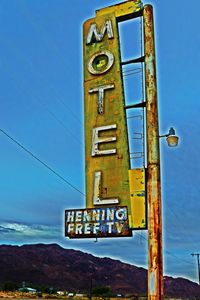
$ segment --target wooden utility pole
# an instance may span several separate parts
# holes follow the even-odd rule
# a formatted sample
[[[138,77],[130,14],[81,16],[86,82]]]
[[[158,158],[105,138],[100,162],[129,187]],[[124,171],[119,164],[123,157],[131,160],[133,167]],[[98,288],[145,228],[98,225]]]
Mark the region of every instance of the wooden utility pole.
[[[157,97],[156,68],[155,48],[154,41],[153,7],[149,5],[145,5],[143,10],[144,24],[144,44],[145,66],[145,77],[146,99],[146,122],[147,144],[147,189],[148,211],[148,286],[148,300],[160,300],[164,299],[163,282],[163,265],[162,242],[162,220],[161,197],[160,170],[160,160],[159,137],[158,112]]]

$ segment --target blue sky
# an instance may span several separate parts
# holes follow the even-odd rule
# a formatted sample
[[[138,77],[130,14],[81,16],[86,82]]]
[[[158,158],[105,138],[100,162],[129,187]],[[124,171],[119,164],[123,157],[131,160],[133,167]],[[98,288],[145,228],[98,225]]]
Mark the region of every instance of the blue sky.
[[[83,110],[82,25],[85,20],[94,16],[97,9],[117,3],[119,1],[93,0],[18,0],[12,1],[0,0],[0,104],[0,129],[19,142],[66,180],[75,186],[81,193],[75,190],[32,157],[4,134],[0,132],[0,197],[1,201],[0,220],[0,244],[44,243],[55,242],[66,248],[73,248],[101,256],[107,256],[147,268],[147,232],[134,232],[133,238],[113,239],[102,239],[96,243],[92,240],[82,240],[72,241],[64,238],[63,215],[66,208],[85,208],[84,191],[84,167]],[[199,155],[200,151],[199,132],[200,87],[199,82],[200,37],[197,23],[198,17],[199,2],[194,0],[191,5],[186,0],[152,1],[143,4],[151,3],[154,7],[160,126],[160,134],[166,133],[170,126],[174,126],[180,138],[180,146],[175,149],[168,149],[164,139],[161,140],[164,245],[164,274],[175,276],[183,276],[198,282],[196,259],[190,256],[191,252],[200,252],[200,239],[199,235],[200,221],[200,203],[199,199],[200,185],[200,172]],[[140,41],[135,32],[128,30],[129,24],[119,26],[124,38],[122,42],[122,53],[124,58],[131,58],[138,54]],[[140,96],[138,85],[139,79],[130,76],[129,80],[133,80],[133,90],[128,90],[128,96]],[[134,87],[134,79],[137,83]]]

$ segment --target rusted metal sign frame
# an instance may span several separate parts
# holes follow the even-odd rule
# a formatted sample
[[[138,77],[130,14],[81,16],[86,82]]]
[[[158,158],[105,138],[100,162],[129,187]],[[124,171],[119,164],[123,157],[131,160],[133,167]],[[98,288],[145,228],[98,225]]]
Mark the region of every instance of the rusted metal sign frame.
[[[101,208],[95,209],[97,208],[85,209],[75,209],[65,210],[65,236],[72,239],[81,238],[95,238],[118,237],[123,237],[132,236],[132,232],[129,227],[128,218],[128,212],[127,207],[117,206],[118,207]]]

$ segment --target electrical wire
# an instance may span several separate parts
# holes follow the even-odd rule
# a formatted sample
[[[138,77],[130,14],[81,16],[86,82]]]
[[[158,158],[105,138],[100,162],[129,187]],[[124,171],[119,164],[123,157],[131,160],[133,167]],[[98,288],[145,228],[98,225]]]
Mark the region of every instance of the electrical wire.
[[[64,106],[66,110],[70,112],[70,116],[76,121],[76,125],[78,122],[81,127],[83,126],[83,122],[71,108],[72,107],[68,106],[62,98],[64,98],[60,95],[56,96],[58,97],[53,98],[58,102],[63,106]],[[48,42],[47,33],[42,27],[37,25],[32,18],[23,11],[24,7],[23,8],[21,11],[28,20],[32,27],[42,34],[43,38],[43,42],[44,41]],[[52,48],[54,49],[56,54],[56,58],[60,58],[58,59],[63,63],[61,64],[66,64],[66,60],[61,53],[55,43],[50,43],[52,44]],[[42,83],[43,81],[44,83],[44,79],[39,72],[35,71],[35,67],[33,63],[27,60],[27,64],[29,64],[30,69],[36,74],[37,78],[40,78]],[[45,85],[49,87],[50,90],[55,91],[58,93],[57,89],[55,89],[55,87],[48,84],[50,83],[46,82]],[[15,44],[14,46],[15,50],[15,56],[17,50],[17,55],[20,51],[20,49],[18,47],[17,49]],[[27,58],[23,57],[24,60]]]
[[[60,175],[45,163],[40,159],[33,154],[32,152],[27,149],[21,144],[16,140],[9,135],[4,131],[1,128],[0,130],[1,132],[14,142],[25,151],[30,155],[44,166],[61,179],[71,187],[77,191],[84,196],[85,196],[82,192],[73,185],[63,177]],[[135,74],[140,73],[141,71],[131,72],[133,70],[123,71],[124,76],[129,76]],[[142,96],[143,94],[142,99],[144,99],[144,92],[143,63],[141,63],[142,68]],[[76,116],[69,107],[67,107],[65,103],[61,100],[59,98],[59,102],[61,102],[71,113],[76,119]],[[58,119],[52,112],[48,110],[49,112],[62,126],[66,128],[63,123],[63,122]],[[38,27],[39,26],[35,23],[33,19],[32,19],[30,23],[36,28],[41,30],[41,25],[39,29]],[[165,252],[175,257],[176,258],[181,260],[180,258],[172,254],[168,251]],[[46,36],[46,33],[42,27],[43,31],[42,29],[43,36]],[[141,57],[142,55],[142,42],[141,44]],[[145,240],[147,240],[145,237],[141,236],[139,236]],[[142,16],[141,18],[141,30],[142,28]],[[143,152],[145,151],[145,147],[143,144]],[[55,49],[58,54],[58,48],[56,47]],[[141,31],[141,42],[142,40],[142,29]],[[175,214],[172,210],[168,207],[173,214]],[[145,166],[145,162],[144,160],[143,163],[144,167]],[[143,109],[143,117],[144,115],[144,107]],[[183,261],[187,263],[189,263],[189,262],[182,260]],[[145,155],[143,155],[144,159],[145,160]],[[144,120],[143,122],[143,128],[144,126]],[[30,15],[28,18],[30,19]]]
[[[145,101],[144,97],[144,66],[142,61],[141,64],[142,73],[141,77],[142,93],[142,100]],[[166,251],[165,249],[165,253],[166,253],[171,256],[172,256],[177,259],[183,262],[188,264],[193,265],[192,263],[186,260],[182,259],[179,257],[173,254],[169,251]],[[141,16],[140,20],[141,36],[141,56],[143,56],[143,46],[142,42],[143,40],[143,36],[142,25],[143,19]],[[145,131],[145,127],[144,123],[145,117],[145,108],[143,108],[143,132]],[[172,209],[167,204],[167,206],[171,213],[173,213],[176,217],[176,218],[178,217]],[[143,141],[143,151],[145,151],[145,141]],[[140,238],[142,238],[147,241],[147,240],[144,236],[140,235]],[[145,168],[145,154],[144,157],[144,161],[143,164]],[[180,221],[180,218],[179,219]],[[180,223],[179,224],[180,226]]]
[[[181,228],[183,228],[186,232],[188,228],[187,227],[178,214],[177,215],[168,203],[165,203],[165,204],[167,208],[171,214],[172,216],[172,214],[176,217],[172,219],[176,221],[174,222],[179,225],[177,226],[181,226]]]
[[[122,72],[124,77],[138,73],[141,73],[141,94],[142,102],[146,101],[145,100],[145,96],[144,81],[145,81],[144,76],[144,64],[145,63],[141,62],[141,67],[139,68],[132,68],[128,70],[125,70]],[[190,265],[194,265],[191,262],[181,258],[179,256],[175,255],[171,252],[167,250],[165,250],[165,253],[170,256],[176,258],[177,261],[183,262]],[[141,48],[140,50],[141,54],[141,58],[143,55],[143,50],[144,52],[143,45],[143,32],[142,27],[143,23],[143,19],[141,16],[140,21],[140,36]],[[135,231],[134,234],[139,238],[138,240],[140,244],[142,241],[143,240],[147,242],[148,244],[148,239],[144,236],[143,236],[141,232],[139,232]],[[143,111],[141,119],[143,119],[143,136],[145,136],[145,108],[143,108]],[[146,162],[145,157],[147,156],[145,155],[143,155],[143,165],[145,168]],[[145,153],[145,139],[143,139],[143,153]],[[168,207],[171,213],[173,213],[176,217],[176,215],[173,210],[169,207]],[[174,219],[177,220],[177,218]]]
[[[130,68],[132,69],[124,70],[121,72],[124,74],[129,73],[135,71],[142,71],[142,69],[140,68]]]
[[[44,41],[49,44],[49,40],[51,44],[51,46],[54,50],[56,54],[56,57],[61,61],[63,65],[65,65],[67,61],[65,57],[62,55],[60,50],[57,46],[55,42],[51,42],[50,39],[48,37],[49,31],[47,30],[45,30],[44,26],[39,25],[39,23],[34,21],[33,17],[30,16],[30,14],[26,14],[26,11],[24,11],[24,5],[22,11],[22,12],[29,22],[33,28],[41,34]],[[79,122],[81,126],[83,126],[83,122],[79,118],[74,112],[74,111],[60,98],[55,99],[59,102],[70,112],[71,116]],[[50,87],[51,89],[53,88],[51,87]],[[40,77],[41,79],[41,76]]]
[[[60,124],[71,137],[77,144],[82,146],[82,147],[84,146],[81,140],[74,135],[72,131],[71,131],[65,126],[64,122],[59,119],[56,115],[56,114],[51,111],[44,103],[41,103],[37,102],[42,105],[43,105],[43,106],[52,117]]]
[[[59,178],[72,188],[78,192],[83,196],[85,196],[85,194],[83,193],[76,187],[62,176],[48,165],[39,158],[29,150],[20,143],[17,140],[10,136],[10,135],[0,128],[0,132],[1,132],[16,144],[20,147],[31,156],[50,171]]]
[[[180,261],[181,261],[188,264],[193,265],[191,262],[181,258],[178,256],[173,254],[169,251],[168,250],[164,250],[164,252],[173,257],[179,260]],[[144,236],[141,235],[143,234],[136,232],[135,232],[137,236],[148,242],[148,239]]]
[[[62,122],[60,118],[58,118],[56,114],[50,110],[46,103],[44,103],[42,98],[39,94],[39,97],[34,97],[34,102],[36,102],[46,110],[51,116],[53,118],[61,125],[74,140],[83,146],[83,145],[80,139],[77,138],[65,125],[63,121]],[[60,102],[63,106],[65,106],[68,111],[69,109],[70,115],[71,116],[72,116],[78,121],[80,121],[73,112],[62,100],[57,97],[53,99],[55,99]],[[21,85],[21,81],[19,81],[17,77],[10,77],[13,81],[17,81],[18,85],[24,93],[24,90]],[[39,77],[39,73],[34,71],[37,76],[38,77]],[[43,79],[40,75],[41,80],[43,80]],[[29,62],[27,61],[27,63],[31,63]],[[28,94],[27,94],[28,96],[30,95]],[[16,51],[16,48],[15,49]]]
[[[134,71],[136,72],[131,72],[127,74],[122,75],[125,77],[130,76],[136,74],[141,73],[141,71]]]
[[[188,264],[192,265],[194,264],[184,259],[182,259],[179,257],[166,250],[164,251],[171,256],[172,256],[181,261]]]
[[[74,133],[68,129],[64,123],[55,113],[50,110],[46,103],[44,103],[42,98],[40,95],[34,97],[34,103],[36,103],[43,107],[43,109],[45,109],[52,118],[64,128],[66,133],[79,145],[83,146],[83,144],[81,140],[74,135]],[[24,89],[22,84],[22,80],[19,80],[17,76],[15,76],[12,72],[12,76],[9,72],[9,76],[10,78],[13,82],[17,82],[18,86],[23,92],[24,93],[26,92],[28,97],[30,97],[30,94]],[[28,106],[28,102],[26,102],[27,107]],[[70,110],[70,112],[70,117],[72,114]]]

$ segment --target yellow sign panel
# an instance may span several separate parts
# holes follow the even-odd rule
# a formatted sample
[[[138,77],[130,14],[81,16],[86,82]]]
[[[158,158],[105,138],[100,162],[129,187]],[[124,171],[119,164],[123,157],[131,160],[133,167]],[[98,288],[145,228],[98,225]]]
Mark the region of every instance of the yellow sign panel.
[[[101,9],[96,11],[97,16],[98,16],[110,13],[115,12],[115,16],[118,18],[125,16],[127,20],[128,15],[132,15],[132,14],[137,12],[141,10],[142,6],[142,2],[139,0],[134,0],[130,1],[130,0],[129,1],[117,4],[117,5],[112,6]]]
[[[146,229],[145,182],[144,170],[131,170],[129,173],[130,164],[124,95],[121,66],[119,38],[117,22],[131,18],[141,10],[142,4],[140,0],[132,0],[96,11],[96,17],[88,20],[84,23],[83,31],[84,53],[84,104],[85,126],[85,153],[86,175],[86,208],[97,208],[119,206],[127,206],[128,210],[130,227],[136,229]]]
[[[128,172],[130,168],[128,142],[126,119],[124,105],[124,98],[123,85],[121,71],[119,47],[119,39],[115,11],[105,14],[96,16],[96,18],[88,20],[84,23],[84,97],[85,119],[85,152],[86,174],[86,206],[89,208],[107,206],[127,206],[130,214],[130,202],[129,177]]]
[[[142,169],[137,169],[129,170],[130,189],[131,199],[131,217],[129,221],[131,228],[136,229],[147,229],[147,217],[146,200],[145,189],[146,191],[145,184],[145,170],[144,168]]]

